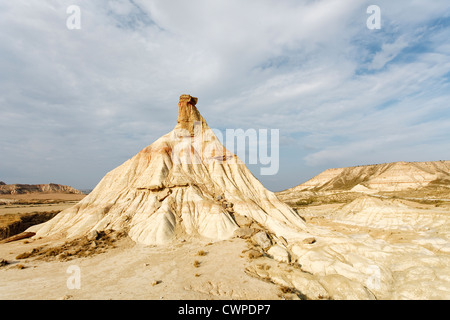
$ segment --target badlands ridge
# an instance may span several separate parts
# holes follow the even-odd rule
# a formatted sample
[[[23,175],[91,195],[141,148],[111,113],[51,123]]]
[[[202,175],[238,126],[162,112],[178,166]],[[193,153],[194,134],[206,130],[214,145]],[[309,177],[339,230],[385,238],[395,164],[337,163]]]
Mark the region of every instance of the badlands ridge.
[[[320,174],[306,182],[296,187],[289,189],[285,193],[290,192],[311,190],[315,191],[342,190],[361,192],[400,191],[413,189],[414,190],[430,187],[449,189],[450,183],[450,161],[437,161],[433,162],[399,162],[383,164],[331,169],[326,170]]]
[[[318,299],[450,299],[449,203],[444,199],[430,199],[429,195],[437,191],[442,198],[448,194],[449,162],[423,163],[401,163],[329,170],[301,185],[275,195],[264,187],[235,155],[224,148],[197,109],[197,98],[183,94],[178,103],[179,113],[175,128],[104,177],[92,192],[77,204],[43,224],[34,226],[26,231],[37,233],[27,244],[13,243],[0,245],[0,257],[15,263],[24,261],[35,266],[22,271],[9,267],[0,268],[1,277],[11,279],[4,286],[3,298],[43,297],[48,298],[68,297],[79,298],[208,299],[212,298],[257,299],[295,298]],[[83,268],[84,285],[81,290],[67,294],[64,277],[55,271],[75,262]],[[40,271],[40,277],[26,293],[18,288]],[[41,275],[53,271],[53,277]],[[108,243],[114,244],[105,252]]]
[[[1,181],[0,182],[0,195],[10,194],[13,195],[21,194],[42,193],[54,193],[77,194],[82,194],[82,192],[74,188],[69,186],[51,183],[49,184],[37,184],[33,185],[27,184],[7,184]]]

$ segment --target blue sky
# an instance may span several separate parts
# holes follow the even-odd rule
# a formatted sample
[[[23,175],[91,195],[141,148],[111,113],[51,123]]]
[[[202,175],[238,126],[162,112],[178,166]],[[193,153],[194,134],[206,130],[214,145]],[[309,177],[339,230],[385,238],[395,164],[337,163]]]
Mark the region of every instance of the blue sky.
[[[274,191],[285,189],[301,183],[328,168],[398,161],[450,160],[450,4],[448,0],[424,1],[313,1],[275,0],[223,1],[178,0],[68,1],[19,0],[0,2],[0,179],[8,183],[59,183],[81,188],[93,188],[105,174],[172,129],[176,124],[178,96],[184,92],[199,97],[198,108],[211,127],[218,129],[280,129],[280,169],[277,175],[260,177],[258,165],[249,167],[267,188]],[[368,5],[377,4],[381,10],[381,30],[369,30],[366,25]],[[68,5],[79,5],[81,12],[81,30],[69,30],[66,26]]]

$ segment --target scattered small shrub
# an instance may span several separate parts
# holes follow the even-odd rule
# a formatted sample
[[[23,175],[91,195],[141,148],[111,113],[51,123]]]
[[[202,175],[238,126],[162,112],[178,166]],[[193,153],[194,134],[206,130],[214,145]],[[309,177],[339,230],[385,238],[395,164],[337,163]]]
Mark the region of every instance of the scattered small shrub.
[[[152,282],[152,286],[158,285],[159,284],[163,282],[160,280],[155,280]]]
[[[41,248],[35,248],[30,251],[26,252],[25,252],[16,256],[16,259],[21,260],[19,259],[24,259],[28,258],[37,254],[41,251]]]
[[[253,259],[255,259],[263,256],[264,255],[260,252],[256,250],[252,250],[254,249],[248,251],[248,258]]]
[[[281,292],[285,294],[288,293],[294,293],[297,291],[293,288],[285,286],[281,286],[280,289]]]
[[[112,230],[98,231],[98,240],[89,240],[87,236],[85,236],[66,242],[59,246],[47,248],[41,247],[35,248],[32,250],[18,255],[15,259],[25,259],[31,257],[40,257],[38,258],[47,260],[58,259],[61,261],[77,258],[87,257],[96,254],[106,252],[107,248],[115,248],[115,242],[126,236],[126,232],[116,232]]]
[[[295,205],[300,206],[307,206],[313,203],[314,201],[313,199],[309,198],[307,199],[302,199],[296,202],[295,201]]]

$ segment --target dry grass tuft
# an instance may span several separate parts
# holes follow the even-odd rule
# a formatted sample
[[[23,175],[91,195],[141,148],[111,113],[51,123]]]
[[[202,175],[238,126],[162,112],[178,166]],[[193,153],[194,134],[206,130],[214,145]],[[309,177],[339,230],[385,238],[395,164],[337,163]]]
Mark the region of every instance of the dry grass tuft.
[[[256,259],[263,256],[263,254],[259,251],[252,249],[248,251],[248,258],[251,259]]]
[[[206,256],[207,254],[208,253],[203,250],[201,250],[197,252],[197,255],[200,256]]]
[[[0,267],[2,267],[7,265],[10,263],[5,259],[0,259]]]
[[[58,259],[62,261],[67,261],[76,258],[86,257],[105,252],[109,248],[115,248],[115,242],[126,236],[126,232],[118,232],[111,230],[107,230],[98,232],[98,237],[94,240],[89,240],[87,236],[81,237],[65,243],[60,246],[47,248],[43,247],[34,248],[30,251],[20,254],[15,258],[19,260],[37,256],[39,259],[48,260]]]
[[[290,293],[291,294],[296,292],[297,291],[293,288],[285,286],[281,286],[280,289],[280,291],[284,294]]]

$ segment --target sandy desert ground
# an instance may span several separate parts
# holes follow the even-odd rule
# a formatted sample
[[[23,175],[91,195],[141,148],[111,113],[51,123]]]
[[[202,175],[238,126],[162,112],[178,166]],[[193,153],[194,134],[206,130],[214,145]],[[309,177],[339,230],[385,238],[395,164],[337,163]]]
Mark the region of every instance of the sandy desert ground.
[[[296,209],[308,224],[315,225],[364,243],[364,251],[358,245],[353,248],[355,255],[363,253],[391,268],[392,277],[388,292],[374,296],[354,294],[355,288],[345,281],[312,275],[296,263],[277,261],[262,253],[252,241],[244,236],[222,241],[210,242],[194,239],[162,245],[147,245],[137,244],[125,236],[113,241],[88,241],[80,245],[75,244],[63,247],[74,254],[68,257],[56,252],[54,256],[51,250],[65,243],[66,239],[57,238],[29,239],[0,244],[0,258],[9,262],[0,268],[0,299],[216,299],[356,299],[367,298],[390,299],[450,299],[450,270],[449,221],[450,203],[424,204],[419,201],[379,198],[366,195],[361,195],[350,202],[346,196],[344,202],[297,206]],[[79,268],[80,289],[70,287],[73,268]],[[18,259],[19,254],[30,253],[34,249],[39,252],[27,258]],[[308,244],[312,250],[316,244]],[[327,197],[323,195],[322,200],[326,202]],[[334,243],[336,252],[339,245]],[[371,274],[367,273],[368,282]]]
[[[77,257],[67,260],[47,256],[43,258],[15,259],[20,254],[41,247],[54,247],[64,243],[66,239],[28,239],[0,244],[0,260],[8,262],[0,266],[0,299],[158,299],[300,299],[297,295],[288,288],[260,279],[249,272],[249,267],[257,268],[261,265],[274,263],[272,259],[261,257],[257,260],[249,258],[249,242],[240,238],[214,243],[202,241],[192,241],[163,246],[148,246],[138,245],[126,236],[113,244],[109,243],[99,250],[91,250],[86,257]],[[61,211],[72,206],[86,196],[73,194],[25,194],[21,195],[3,195],[1,200],[6,204],[0,205],[0,215],[16,215],[33,212]],[[80,288],[70,289],[67,283],[70,279],[71,274],[67,273],[73,266],[80,267]]]
[[[0,245],[0,255],[12,264],[1,267],[0,299],[174,299],[300,299],[291,289],[254,276],[247,269],[271,266],[276,269],[279,264],[268,258],[249,259],[248,244],[244,239],[235,239],[212,243],[193,241],[163,246],[146,246],[135,244],[128,237],[117,242],[115,248],[109,247],[106,252],[67,261],[57,259],[16,259],[17,254],[50,243],[42,240],[21,241]],[[74,266],[80,269],[80,289],[71,289],[67,283],[72,275],[67,273]],[[51,242],[50,246],[54,246],[56,242]]]

